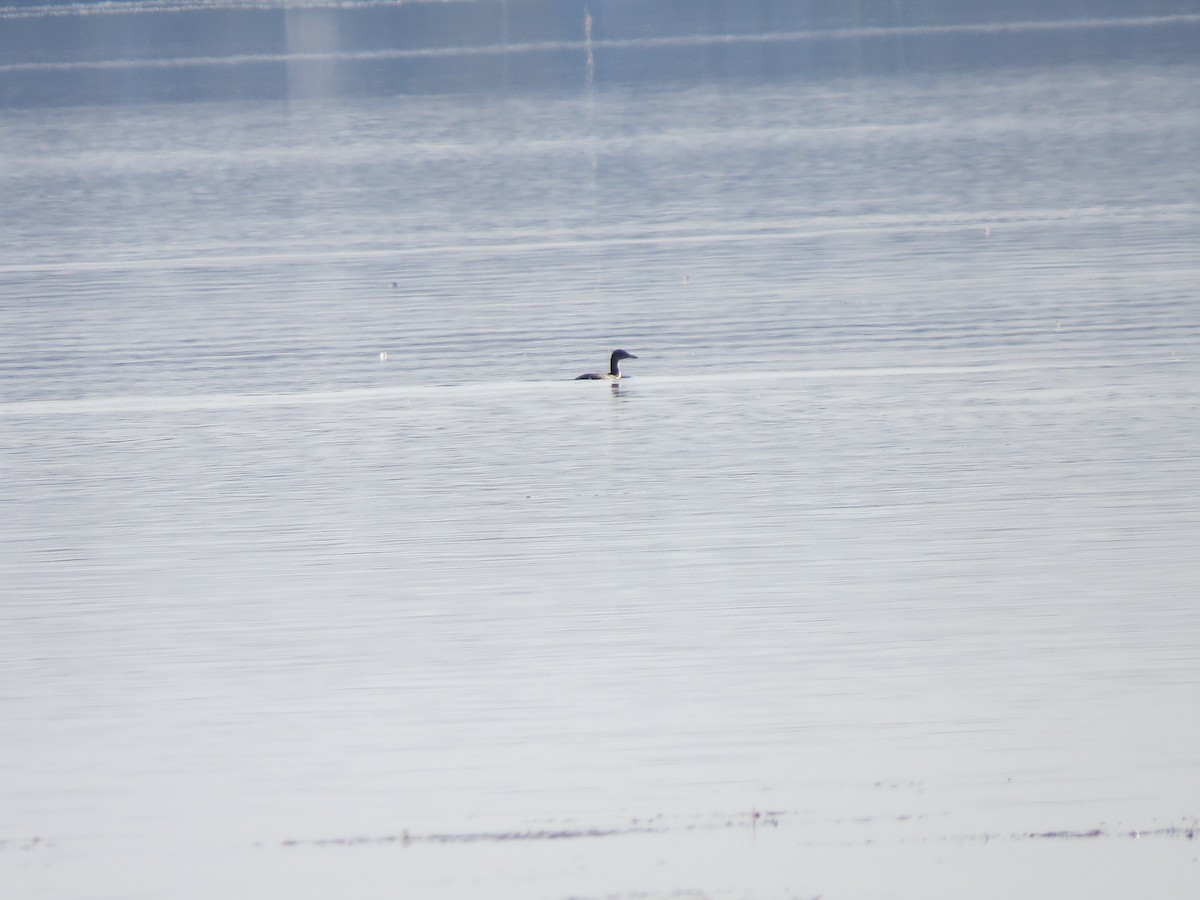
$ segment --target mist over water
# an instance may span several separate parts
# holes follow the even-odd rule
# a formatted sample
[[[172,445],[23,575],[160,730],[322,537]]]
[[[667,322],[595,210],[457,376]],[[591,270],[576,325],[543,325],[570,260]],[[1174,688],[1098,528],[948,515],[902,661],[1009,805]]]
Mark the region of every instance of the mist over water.
[[[1197,365],[1200,106],[1188,15],[1149,7],[1098,27],[1046,10],[1040,24],[948,17],[792,21],[774,4],[770,28],[730,17],[686,32],[651,3],[640,16],[612,3],[550,5],[359,3],[345,9],[124,4],[0,8],[4,25],[97,35],[78,50],[0,59],[0,197],[7,248],[0,275],[0,881],[23,896],[328,896],[330,884],[359,896],[880,896],[1045,896],[1068,879],[1090,897],[1186,897],[1195,873],[1200,621]],[[372,13],[381,45],[399,33],[382,26],[421,12],[432,24],[472,21],[477,31],[412,34],[391,49],[350,37]],[[480,91],[472,73],[440,83],[435,62],[474,55],[509,74]],[[619,346],[634,352],[620,385],[572,381]],[[216,23],[260,15],[263,28],[161,38],[180,21]],[[370,83],[371,54],[414,66],[411,82]],[[104,35],[130,20],[162,27],[111,53]],[[39,100],[65,77],[97,82],[67,104]],[[206,66],[243,79],[241,93],[189,80]],[[1099,65],[1092,55],[1116,31],[1133,56]],[[575,82],[552,84],[554,45]],[[816,47],[860,52],[824,65]],[[984,45],[998,56],[951,66]]]

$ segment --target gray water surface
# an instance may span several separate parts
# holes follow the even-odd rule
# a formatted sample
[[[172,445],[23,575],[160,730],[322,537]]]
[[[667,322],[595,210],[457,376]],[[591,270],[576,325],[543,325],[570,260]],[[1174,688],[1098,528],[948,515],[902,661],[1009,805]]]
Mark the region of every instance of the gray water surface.
[[[632,896],[700,887],[718,896],[860,896],[921,883],[920,896],[964,896],[954,875],[998,865],[978,839],[1070,829],[1106,834],[1194,826],[1200,797],[1200,103],[1195,68],[1129,68],[595,94],[590,97],[383,98],[337,104],[218,104],[13,112],[0,121],[0,866],[22,896],[330,896],[328,875],[360,896]],[[1123,843],[1094,853],[1120,860],[1147,896],[1183,896],[1195,852],[1185,843],[1161,843],[1132,860]],[[1066,850],[1057,867],[1027,864],[995,883],[985,874],[966,879],[976,897],[1064,870],[1093,896],[1128,896],[1127,886]],[[924,882],[903,848],[928,842],[976,841]],[[571,381],[623,346],[638,355],[620,386]],[[567,830],[580,838],[565,850],[469,837]],[[756,833],[756,862],[722,870]],[[464,838],[463,846],[421,843],[422,835]]]

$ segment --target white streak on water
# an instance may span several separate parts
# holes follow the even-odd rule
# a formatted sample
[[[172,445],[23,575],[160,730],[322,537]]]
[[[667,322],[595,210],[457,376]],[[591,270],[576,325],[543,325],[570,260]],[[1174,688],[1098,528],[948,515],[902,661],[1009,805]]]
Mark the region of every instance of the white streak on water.
[[[647,50],[751,44],[790,44],[835,41],[855,41],[927,36],[949,36],[979,34],[1015,34],[1064,31],[1144,28],[1200,23],[1200,14],[1180,14],[1171,16],[1028,21],[927,26],[858,27],[811,31],[774,32],[762,34],[705,34],[640,38],[526,42],[378,50],[339,50],[211,56],[9,63],[0,65],[0,73],[11,72],[185,68],[338,61],[353,62],[574,52],[586,53],[598,50]],[[26,18],[23,10],[0,10],[0,18]],[[282,7],[287,9],[317,9],[321,7]],[[145,11],[160,12],[156,7]]]

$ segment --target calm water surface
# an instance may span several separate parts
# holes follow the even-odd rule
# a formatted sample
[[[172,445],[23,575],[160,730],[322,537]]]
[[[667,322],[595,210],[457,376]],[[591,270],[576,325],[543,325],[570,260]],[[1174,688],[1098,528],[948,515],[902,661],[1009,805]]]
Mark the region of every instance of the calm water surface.
[[[1200,819],[1200,567],[1200,356],[1200,109],[1194,68],[1019,74],[504,100],[405,98],[330,105],[214,105],[7,113],[0,127],[6,253],[0,265],[0,873],[25,897],[328,896],[333,884],[362,896],[651,896],[692,889],[714,896],[896,896],[1004,896],[1072,881],[1093,896],[1185,896],[1198,875],[1195,844],[1165,831]],[[620,345],[639,355],[620,386],[573,382]],[[558,830],[619,835],[516,843],[476,837]],[[1106,833],[1086,843],[1011,839],[1058,829]]]

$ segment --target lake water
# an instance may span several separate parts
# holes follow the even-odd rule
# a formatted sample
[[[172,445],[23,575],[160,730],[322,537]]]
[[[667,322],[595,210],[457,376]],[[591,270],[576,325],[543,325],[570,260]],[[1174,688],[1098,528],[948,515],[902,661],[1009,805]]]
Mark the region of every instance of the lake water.
[[[1200,565],[1200,68],[1127,66],[503,97],[428,97],[7,111],[0,123],[5,249],[0,272],[0,880],[17,897],[829,897],[1194,896],[1200,856]],[[571,380],[603,366],[615,346],[638,354],[618,386]]]

